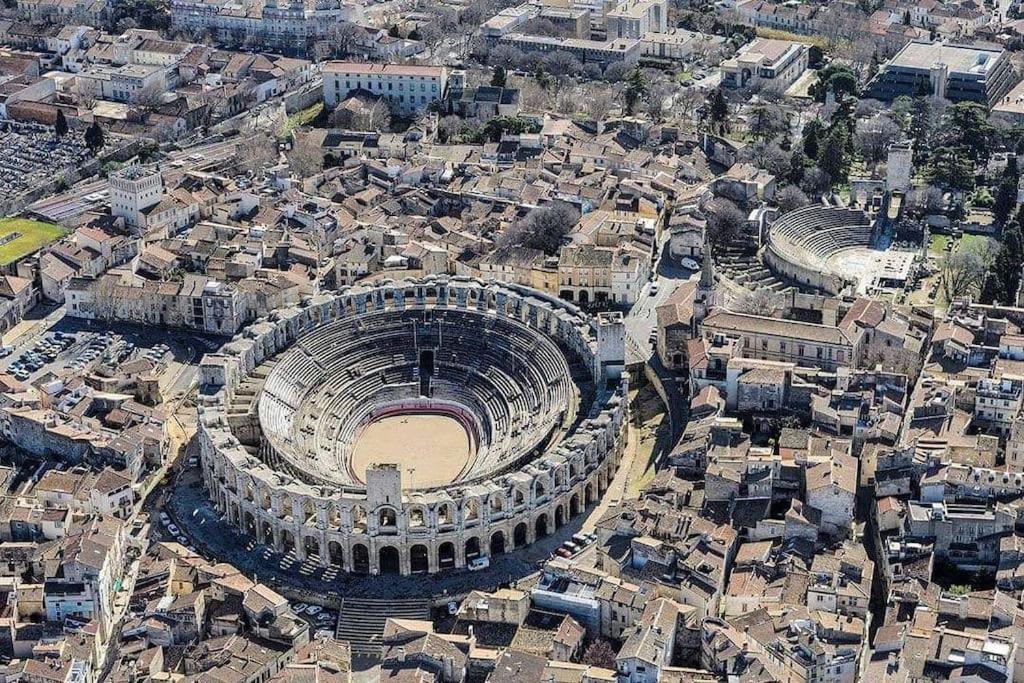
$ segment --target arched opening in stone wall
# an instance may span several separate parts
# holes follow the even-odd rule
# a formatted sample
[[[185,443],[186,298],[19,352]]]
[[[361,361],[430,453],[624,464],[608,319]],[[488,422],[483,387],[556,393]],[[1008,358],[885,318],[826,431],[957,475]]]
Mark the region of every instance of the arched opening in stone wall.
[[[453,543],[449,542],[443,542],[438,549],[438,564],[440,569],[453,568],[456,562],[455,555],[455,548]]]
[[[392,546],[383,546],[379,552],[379,570],[380,574],[399,574],[401,570],[400,563],[400,555],[398,549]]]
[[[505,534],[501,531],[496,531],[491,535],[490,544],[490,555],[494,556],[499,555],[505,552]]]
[[[570,517],[574,517],[581,512],[580,505],[580,499],[578,493],[573,493],[570,499],[569,512],[570,510]]]
[[[344,566],[344,552],[340,543],[336,541],[331,541],[328,543],[329,559],[331,564],[340,567]]]
[[[357,533],[366,533],[368,525],[367,522],[367,514],[365,508],[357,505],[352,508],[352,520],[353,530]]]
[[[549,521],[546,513],[543,513],[537,517],[535,524],[535,539],[539,540],[547,536],[549,532]]]
[[[363,544],[355,544],[352,549],[352,572],[365,574],[369,573],[370,568],[368,548]]]
[[[287,554],[295,552],[296,547],[294,535],[289,529],[283,529],[281,532],[281,537],[283,553]]]
[[[304,547],[306,556],[311,558],[315,556],[318,559],[320,555],[320,545],[318,539],[308,535],[304,540]]]
[[[526,523],[523,522],[516,525],[513,534],[513,548],[520,548],[526,545],[528,541],[528,528]]]
[[[412,573],[427,573],[429,570],[429,551],[426,545],[416,544],[410,550],[410,567]]]
[[[465,541],[465,559],[467,562],[480,556],[480,546],[479,539],[475,537],[471,537]]]

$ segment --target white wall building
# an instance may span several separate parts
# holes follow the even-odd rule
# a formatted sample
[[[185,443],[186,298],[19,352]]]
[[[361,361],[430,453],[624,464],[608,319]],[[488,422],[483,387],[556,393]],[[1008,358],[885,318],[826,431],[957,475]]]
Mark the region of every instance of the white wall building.
[[[412,65],[356,63],[350,62],[328,62],[323,66],[324,96],[325,105],[332,109],[356,91],[361,91],[386,99],[397,112],[408,115],[423,111],[430,103],[444,98],[448,74],[444,67]]]

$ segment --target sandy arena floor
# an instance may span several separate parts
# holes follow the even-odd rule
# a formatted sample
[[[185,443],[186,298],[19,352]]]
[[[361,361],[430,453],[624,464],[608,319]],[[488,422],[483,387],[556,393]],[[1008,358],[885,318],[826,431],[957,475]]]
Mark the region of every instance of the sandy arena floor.
[[[469,435],[457,420],[443,415],[425,415],[408,414],[385,417],[367,426],[358,438],[352,452],[351,469],[360,482],[365,478],[365,470],[372,463],[397,463],[402,471],[403,487],[407,489],[439,486],[452,482],[466,467],[472,455]]]

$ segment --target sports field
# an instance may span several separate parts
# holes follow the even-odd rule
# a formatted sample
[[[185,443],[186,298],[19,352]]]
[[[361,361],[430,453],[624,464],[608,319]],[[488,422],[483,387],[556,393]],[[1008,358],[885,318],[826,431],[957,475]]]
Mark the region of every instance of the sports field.
[[[61,226],[44,222],[21,218],[0,219],[0,266],[6,265],[34,252],[39,249],[60,239],[66,232]]]
[[[404,414],[385,417],[366,426],[358,437],[352,452],[350,466],[353,473],[360,481],[365,480],[365,470],[371,464],[391,463],[399,465],[404,489],[439,486],[452,482],[466,467],[472,455],[470,437],[460,422],[448,416],[432,414]]]

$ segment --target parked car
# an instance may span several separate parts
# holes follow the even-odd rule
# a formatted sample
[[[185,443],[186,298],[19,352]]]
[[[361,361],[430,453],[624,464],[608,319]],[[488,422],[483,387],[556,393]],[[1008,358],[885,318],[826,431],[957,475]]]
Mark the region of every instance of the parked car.
[[[682,267],[691,270],[697,270],[700,268],[700,264],[695,260],[689,257],[683,257],[680,261]]]
[[[658,283],[652,283],[648,291],[648,295],[650,296],[654,296],[658,293],[659,289],[659,287]]]
[[[323,610],[322,606],[317,605],[309,605],[305,612],[311,616],[315,616]]]
[[[490,566],[490,561],[488,557],[478,557],[473,559],[467,564],[467,568],[471,571],[477,571],[485,569]]]
[[[180,533],[179,529],[176,525],[172,523],[173,524],[168,524],[167,528],[171,535],[176,536]]]

